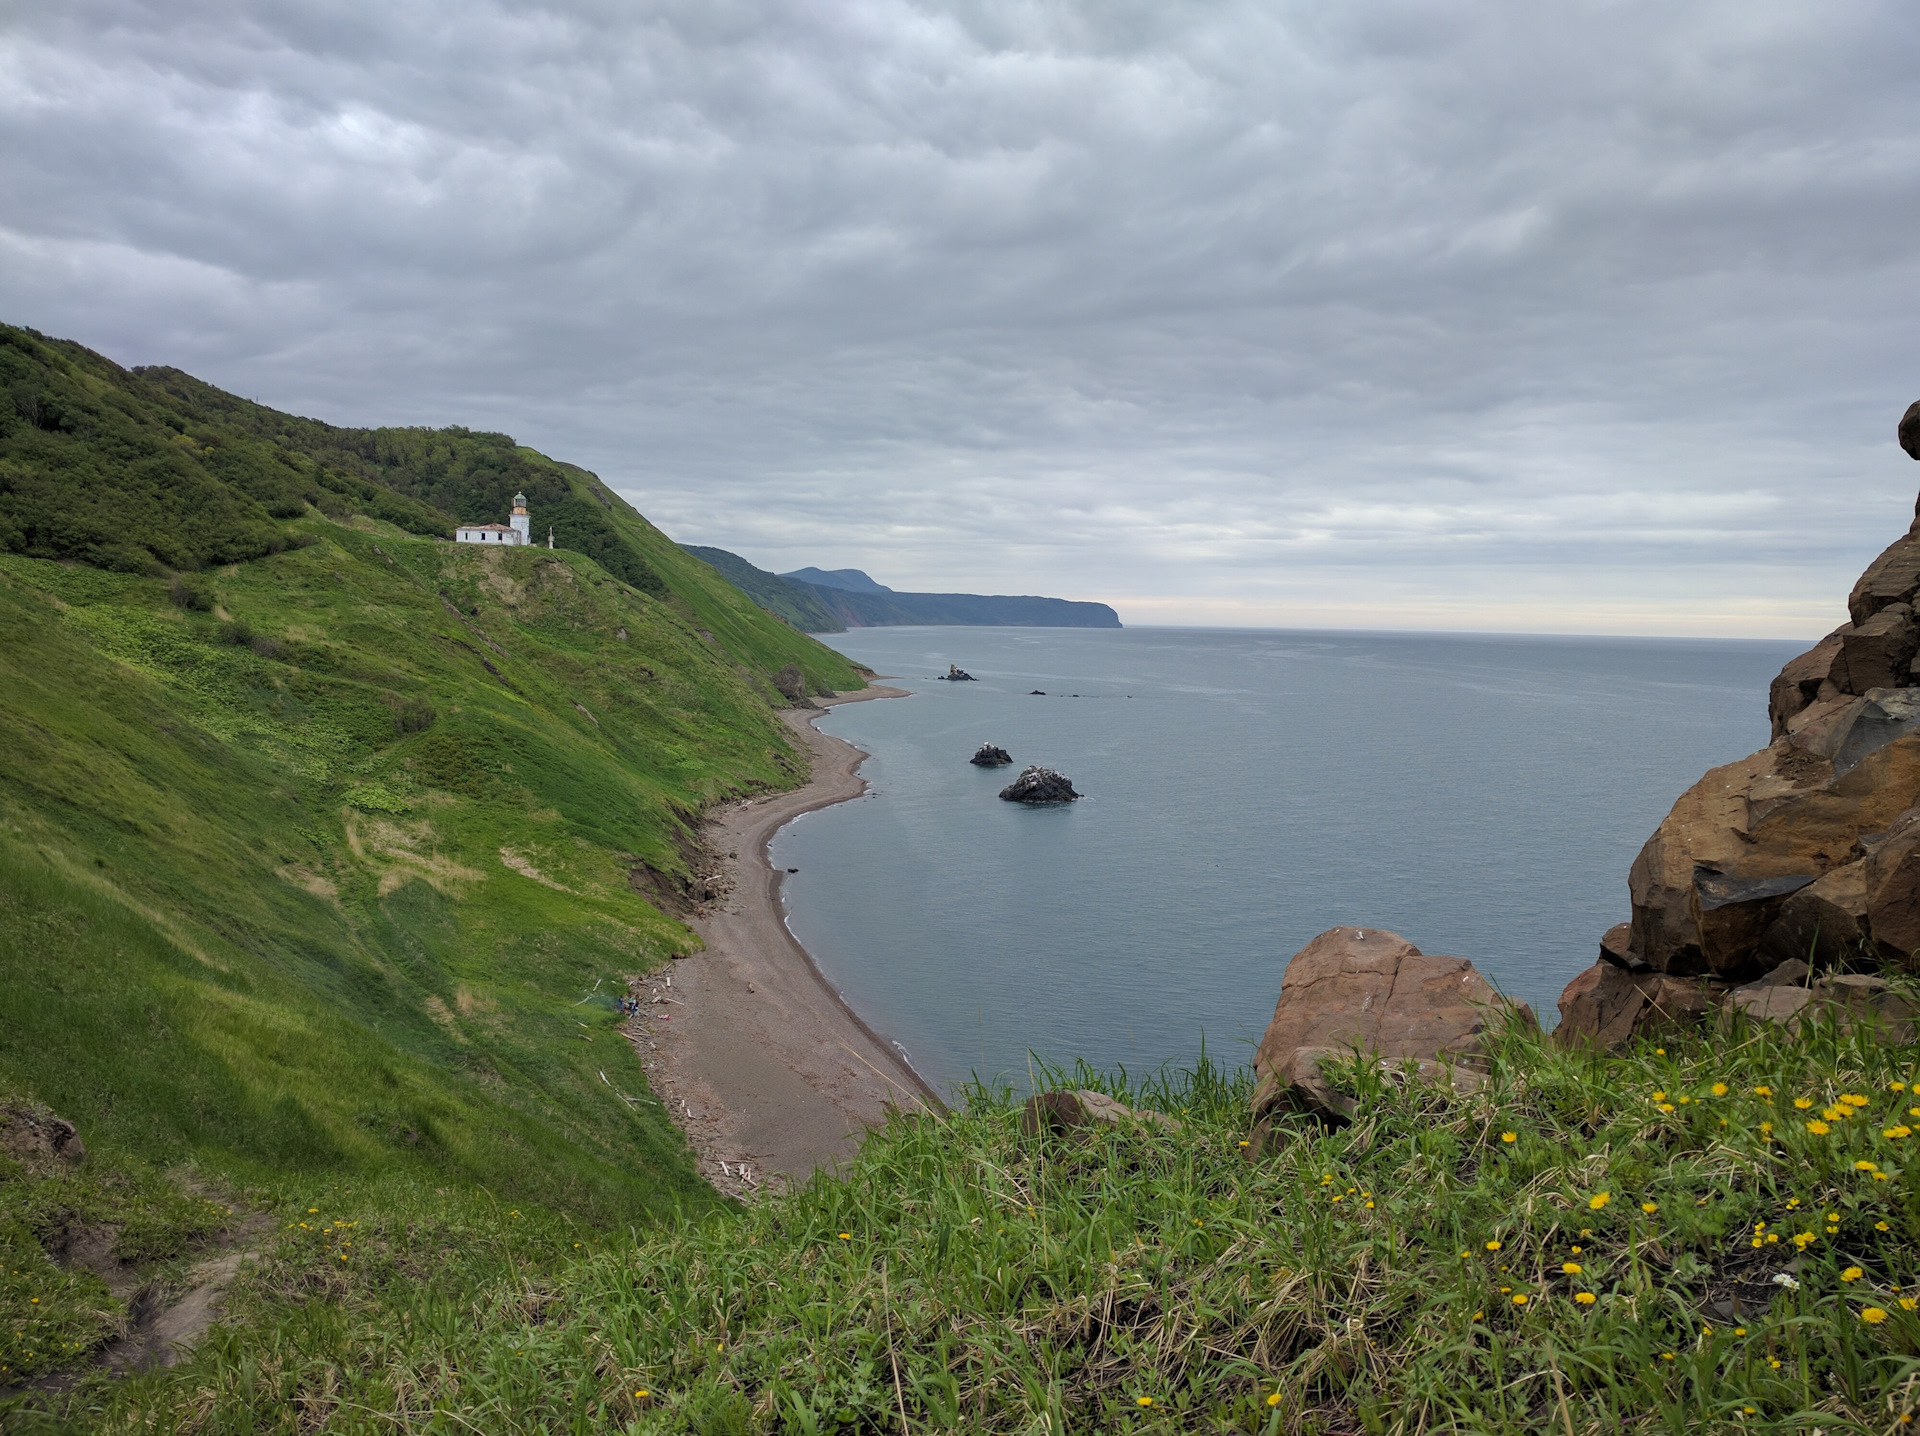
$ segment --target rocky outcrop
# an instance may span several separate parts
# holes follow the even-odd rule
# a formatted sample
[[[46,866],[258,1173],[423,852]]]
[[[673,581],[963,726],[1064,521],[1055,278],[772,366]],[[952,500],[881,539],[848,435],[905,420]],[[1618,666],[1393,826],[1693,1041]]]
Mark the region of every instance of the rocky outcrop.
[[[1680,798],[1638,855],[1628,877],[1633,916],[1623,951],[1612,933],[1600,967],[1577,976],[1560,1001],[1568,1036],[1607,1045],[1697,1014],[1690,989],[1652,981],[1651,976],[1685,979],[1697,990],[1723,995],[1793,958],[1823,971],[1920,966],[1920,678],[1914,671],[1920,656],[1920,524],[1919,520],[1870,564],[1848,596],[1849,621],[1784,666],[1768,690],[1772,740],[1767,748],[1708,773]],[[1920,458],[1920,403],[1900,421],[1901,446]],[[1746,1006],[1801,1001],[1774,996],[1740,1000]]]
[[[1720,994],[1707,983],[1645,970],[1635,973],[1604,959],[1579,974],[1567,985],[1559,1000],[1560,1023],[1554,1037],[1562,1047],[1589,1047],[1607,1051],[1617,1050],[1636,1037],[1656,1037],[1700,1022],[1715,1009]]]
[[[1283,975],[1280,997],[1255,1057],[1256,1087],[1252,1109],[1256,1122],[1274,1110],[1291,1107],[1337,1123],[1352,1116],[1348,1100],[1328,1088],[1320,1069],[1326,1056],[1366,1054],[1401,1072],[1412,1058],[1414,1072],[1435,1081],[1457,1068],[1470,1069],[1484,1062],[1483,1034],[1511,1013],[1530,1023],[1534,1016],[1526,1004],[1510,1004],[1467,960],[1425,954],[1401,936],[1381,930],[1340,927],[1319,935],[1291,959]]]
[[[960,669],[955,664],[950,664],[948,674],[936,676],[936,681],[949,681],[953,682],[976,681],[970,673]]]
[[[983,767],[997,767],[1010,765],[1013,761],[1010,754],[1003,748],[989,743],[983,743],[969,761],[973,765]]]
[[[1087,1130],[1138,1124],[1169,1132],[1180,1132],[1182,1124],[1168,1115],[1148,1109],[1132,1109],[1111,1097],[1093,1090],[1058,1090],[1036,1094],[1028,1099],[1021,1116],[1021,1130],[1030,1137],[1085,1134]]]
[[[0,1150],[33,1169],[43,1169],[53,1163],[77,1164],[85,1158],[86,1148],[73,1123],[36,1104],[20,1103],[0,1107]]]
[[[999,797],[1004,800],[1029,804],[1051,804],[1073,801],[1081,797],[1066,776],[1054,770],[1038,766],[1028,766],[1014,782],[1000,791]]]

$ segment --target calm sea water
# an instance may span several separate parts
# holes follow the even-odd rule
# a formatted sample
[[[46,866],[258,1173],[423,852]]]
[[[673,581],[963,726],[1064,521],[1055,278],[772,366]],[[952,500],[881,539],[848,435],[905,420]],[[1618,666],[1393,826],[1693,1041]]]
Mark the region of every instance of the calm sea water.
[[[914,695],[837,708],[820,725],[868,751],[869,798],[805,816],[774,839],[794,931],[853,1005],[939,1087],[979,1074],[1025,1081],[1029,1054],[1139,1070],[1189,1061],[1202,1049],[1233,1064],[1248,1061],[1275,1003],[1286,960],[1316,933],[1341,923],[1396,930],[1428,952],[1467,956],[1501,988],[1551,1018],[1561,986],[1595,958],[1600,933],[1628,916],[1627,866],[1674,799],[1704,771],[1766,743],[1766,682],[1803,643],[1150,629],[1088,630],[914,628],[858,630],[826,640]],[[1029,762],[1060,768],[1087,797],[1071,806],[1035,809],[998,801],[996,792]],[[966,761],[983,740],[1008,748],[1014,769],[978,770]],[[976,683],[931,682],[952,661],[975,675]]]

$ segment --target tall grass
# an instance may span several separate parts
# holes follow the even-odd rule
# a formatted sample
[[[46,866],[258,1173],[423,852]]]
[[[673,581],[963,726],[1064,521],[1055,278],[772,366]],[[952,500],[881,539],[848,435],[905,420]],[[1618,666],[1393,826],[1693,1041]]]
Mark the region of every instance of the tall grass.
[[[614,1235],[589,1235],[534,1213],[402,1187],[331,1196],[290,1230],[245,1297],[244,1316],[179,1372],[96,1395],[89,1419],[113,1430],[835,1431],[1660,1432],[1898,1430],[1918,1407],[1920,1245],[1912,1164],[1915,1049],[1817,1026],[1798,1036],[1745,1027],[1613,1057],[1567,1054],[1525,1031],[1501,1036],[1491,1084],[1468,1098],[1360,1068],[1348,1074],[1361,1116],[1341,1131],[1290,1118],[1277,1154],[1247,1158],[1247,1075],[1215,1067],[1127,1082],[1080,1070],[1048,1074],[1179,1118],[1176,1133],[1136,1124],[1071,1139],[1023,1137],[1009,1090],[976,1086],[950,1119],[898,1119],[869,1139],[851,1168],[761,1205]]]

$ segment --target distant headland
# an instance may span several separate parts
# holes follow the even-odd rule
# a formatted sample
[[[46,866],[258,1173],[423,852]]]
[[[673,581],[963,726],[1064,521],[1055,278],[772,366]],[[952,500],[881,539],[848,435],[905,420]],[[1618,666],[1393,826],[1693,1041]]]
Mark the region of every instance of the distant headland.
[[[952,625],[1121,628],[1117,612],[1107,604],[1046,597],[896,592],[857,569],[823,570],[809,566],[784,574],[771,573],[724,549],[683,544],[686,551],[704,560],[760,607],[808,633],[841,632],[849,628],[914,625]]]

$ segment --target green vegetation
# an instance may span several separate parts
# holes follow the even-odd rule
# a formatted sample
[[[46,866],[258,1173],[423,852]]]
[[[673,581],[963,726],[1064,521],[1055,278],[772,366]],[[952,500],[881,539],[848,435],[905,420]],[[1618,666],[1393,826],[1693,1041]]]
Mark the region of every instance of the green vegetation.
[[[683,545],[686,551],[706,562],[760,607],[803,631],[811,633],[842,632],[847,627],[823,601],[811,585],[793,581],[759,568],[740,556],[723,549],[693,545]]]
[[[1612,1057],[1563,1054],[1531,1032],[1501,1038],[1492,1085],[1469,1098],[1352,1071],[1362,1118],[1339,1132],[1295,1118],[1278,1153],[1250,1162],[1245,1149],[1248,1079],[1208,1066],[1175,1081],[1107,1082],[1091,1072],[1053,1075],[1178,1115],[1179,1133],[1134,1126],[1076,1141],[1022,1137],[1009,1093],[979,1090],[951,1120],[900,1120],[868,1141],[852,1171],[745,1211],[717,1211],[617,1236],[468,1194],[449,1198],[397,1175],[365,1187],[290,1187],[270,1260],[235,1293],[239,1319],[175,1372],[79,1390],[70,1413],[101,1430],[387,1430],[797,1432],[864,1430],[1375,1432],[1892,1431],[1920,1406],[1920,1166],[1913,1165],[1915,1052],[1865,1035],[1750,1029]]]

